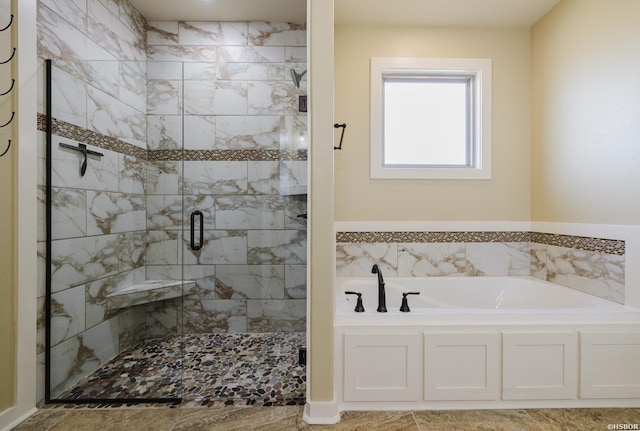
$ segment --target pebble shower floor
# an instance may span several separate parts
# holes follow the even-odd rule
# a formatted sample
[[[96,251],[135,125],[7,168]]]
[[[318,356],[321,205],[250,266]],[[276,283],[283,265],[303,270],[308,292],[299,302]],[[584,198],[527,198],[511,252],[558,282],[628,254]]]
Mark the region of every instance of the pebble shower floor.
[[[306,381],[306,367],[298,365],[298,349],[305,346],[306,333],[273,333],[253,334],[244,333],[240,334],[208,334],[186,335],[164,340],[145,341],[119,355],[58,397],[62,399],[94,399],[101,401],[118,398],[182,398],[184,403],[206,406],[221,401],[229,405],[303,405],[305,401]]]

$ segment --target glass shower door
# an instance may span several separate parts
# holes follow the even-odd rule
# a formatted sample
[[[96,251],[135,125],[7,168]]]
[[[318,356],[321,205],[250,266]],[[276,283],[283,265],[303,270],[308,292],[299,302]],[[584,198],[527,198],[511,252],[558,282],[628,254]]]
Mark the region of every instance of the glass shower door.
[[[57,60],[44,66],[46,76],[39,121],[46,175],[41,183],[46,229],[44,245],[48,268],[44,301],[45,317],[45,399],[52,402],[176,402],[182,397],[182,306],[183,294],[182,257],[183,201],[180,177],[182,166],[182,105],[181,98],[182,66],[180,62],[159,64],[131,61],[105,61]]]

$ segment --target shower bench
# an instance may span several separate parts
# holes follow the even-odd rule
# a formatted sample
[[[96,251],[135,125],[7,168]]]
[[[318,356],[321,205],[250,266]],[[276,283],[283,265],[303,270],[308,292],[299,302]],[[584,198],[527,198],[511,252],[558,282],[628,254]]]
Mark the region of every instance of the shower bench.
[[[106,302],[107,310],[113,310],[170,299],[187,295],[193,293],[196,283],[191,280],[148,280],[141,283],[122,288],[106,296]]]

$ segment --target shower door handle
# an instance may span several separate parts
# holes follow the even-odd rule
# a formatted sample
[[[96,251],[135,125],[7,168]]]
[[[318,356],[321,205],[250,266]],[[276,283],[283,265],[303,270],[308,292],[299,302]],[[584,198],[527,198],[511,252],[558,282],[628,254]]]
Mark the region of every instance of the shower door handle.
[[[191,213],[190,239],[190,246],[192,250],[196,251],[201,249],[203,245],[204,227],[204,221],[203,214],[200,210],[196,210]],[[195,244],[195,218],[199,216],[200,222],[200,236],[198,245]]]

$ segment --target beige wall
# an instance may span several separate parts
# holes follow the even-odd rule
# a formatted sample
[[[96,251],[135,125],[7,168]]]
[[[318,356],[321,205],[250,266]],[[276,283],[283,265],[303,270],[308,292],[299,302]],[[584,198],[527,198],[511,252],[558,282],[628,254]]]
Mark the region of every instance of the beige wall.
[[[15,306],[15,244],[14,238],[15,226],[15,219],[14,215],[15,207],[14,156],[15,151],[11,151],[0,159],[0,346],[2,346],[0,357],[0,412],[12,406],[15,401]],[[5,96],[0,96],[0,125],[5,123],[10,117],[15,108],[13,104],[15,92]],[[0,92],[5,92],[9,87],[15,69],[12,64],[0,66]],[[0,61],[6,60],[4,56],[11,52],[12,42],[10,30],[0,33]],[[0,154],[5,151],[9,139],[16,140],[12,134],[14,122],[12,125],[0,129]],[[0,3],[0,28],[4,27],[8,22],[10,2],[3,0]]]
[[[538,221],[635,225],[640,224],[640,119],[640,0],[562,0],[560,4],[534,26],[532,32],[532,219]]]
[[[17,79],[10,111],[15,109],[16,115],[12,123],[12,159],[9,164],[4,156],[0,162],[0,202],[0,211],[6,211],[5,203],[10,199],[9,210],[1,214],[0,232],[7,227],[11,232],[14,242],[8,243],[6,229],[0,236],[0,307],[10,306],[9,318],[2,308],[0,314],[0,429],[9,429],[35,411],[36,373],[36,299],[37,271],[36,204],[37,200],[36,187],[37,158],[36,149],[36,94],[37,84],[36,75],[36,0],[24,0],[16,1],[0,0],[0,4],[11,4],[17,20],[13,26],[13,44],[17,49],[17,54],[11,63],[11,75]],[[7,258],[13,260],[8,269],[12,272],[11,282],[4,278]],[[0,78],[0,90],[4,92],[6,88],[3,74]],[[1,106],[0,118],[5,118],[7,106]],[[0,10],[0,26],[7,15]],[[10,198],[5,191],[12,190]],[[2,47],[0,52],[10,52]],[[7,401],[13,406],[7,409]],[[0,131],[0,140],[5,139]],[[7,169],[13,170],[9,175]]]
[[[14,209],[13,152],[0,158],[0,291],[0,346],[2,346],[0,357],[0,412],[14,403],[15,362],[15,283],[14,264],[15,246],[13,233],[15,228]],[[6,148],[5,134],[1,133],[2,140],[0,144],[0,154]],[[0,121],[4,122],[8,110],[3,107],[0,111]],[[0,74],[0,83],[7,82],[3,78],[4,74]]]
[[[309,160],[310,191],[308,232],[309,242],[308,277],[309,281],[307,305],[308,309],[308,332],[310,340],[308,380],[309,384],[308,399],[313,402],[326,402],[334,399],[333,384],[333,285],[335,274],[335,248],[333,228],[333,144],[332,140],[333,76],[333,62],[329,59],[333,59],[333,1],[321,0],[312,0],[308,3],[309,19],[308,43],[310,72],[309,82],[311,141]]]
[[[530,30],[525,28],[483,29],[479,28],[369,27],[335,26],[335,121],[348,124],[342,151],[335,152],[335,220],[341,221],[390,220],[494,220],[525,221],[530,219]],[[369,178],[369,143],[370,57],[452,57],[492,59],[493,95],[492,180],[373,180]]]

